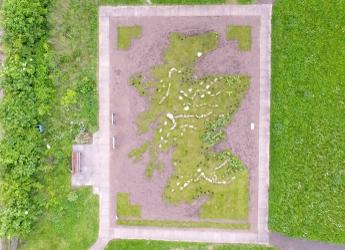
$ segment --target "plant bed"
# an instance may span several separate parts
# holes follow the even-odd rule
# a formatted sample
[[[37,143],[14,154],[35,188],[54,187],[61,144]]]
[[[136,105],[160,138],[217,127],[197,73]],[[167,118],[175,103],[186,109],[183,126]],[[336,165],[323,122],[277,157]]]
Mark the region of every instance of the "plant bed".
[[[159,18],[150,18],[139,17],[131,19],[112,18],[110,24],[111,66],[110,109],[116,116],[116,124],[111,127],[111,132],[116,134],[116,147],[111,152],[111,181],[116,194],[114,200],[117,205],[114,209],[118,225],[131,225],[181,227],[214,227],[232,229],[254,229],[257,211],[256,196],[256,176],[258,160],[258,127],[251,128],[251,124],[258,124],[259,53],[258,48],[258,25],[255,17],[248,18],[244,23],[243,19],[218,17],[208,18],[199,17]],[[131,40],[131,46],[126,51],[120,50],[112,39],[118,38],[118,27],[138,27],[140,23],[141,37]],[[237,23],[240,19],[246,28],[245,40],[246,44],[245,52],[239,49],[238,41],[228,40],[227,33],[229,24]],[[134,214],[123,213],[124,210],[135,212]],[[126,203],[122,198],[124,193],[127,197]]]

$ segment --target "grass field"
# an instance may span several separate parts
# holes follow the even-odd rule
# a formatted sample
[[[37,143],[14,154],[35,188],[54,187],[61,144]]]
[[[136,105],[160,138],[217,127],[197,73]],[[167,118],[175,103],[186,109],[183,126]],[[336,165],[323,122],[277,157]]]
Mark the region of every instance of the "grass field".
[[[270,230],[281,232],[291,236],[341,243],[345,243],[345,138],[344,130],[345,126],[345,24],[345,2],[341,0],[330,1],[314,0],[302,0],[297,3],[292,0],[276,1],[273,13],[272,95],[271,132],[270,192]]]
[[[215,250],[276,250],[276,248],[264,246],[254,245],[226,245],[198,243],[173,242],[157,241],[132,240],[114,240],[108,244],[106,250],[155,250]]]

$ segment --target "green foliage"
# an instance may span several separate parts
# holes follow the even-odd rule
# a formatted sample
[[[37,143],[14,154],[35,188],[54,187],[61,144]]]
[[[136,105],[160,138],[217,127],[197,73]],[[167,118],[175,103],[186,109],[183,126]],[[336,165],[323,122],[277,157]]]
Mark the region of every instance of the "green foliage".
[[[144,250],[171,250],[175,249],[184,250],[211,250],[209,249],[216,250],[273,250],[277,249],[272,247],[266,246],[255,245],[235,244],[213,244],[205,243],[177,242],[157,241],[135,240],[112,240],[108,245],[105,250],[139,250],[137,249]]]
[[[345,167],[344,163],[345,155],[345,121],[344,117],[345,107],[344,97],[345,89],[345,41],[344,36],[345,16],[340,13],[345,13],[345,4],[343,0],[326,1],[318,0],[302,0],[297,3],[292,0],[276,1],[273,12],[272,49],[272,90],[271,135],[269,224],[272,231],[277,231],[291,236],[340,243],[345,243]]]
[[[130,198],[128,193],[117,193],[117,199],[116,203],[117,207],[117,214],[119,217],[121,219],[125,217],[140,217],[141,215],[141,207],[138,205],[132,205],[130,202]]]
[[[0,235],[7,237],[25,237],[30,231],[42,209],[42,202],[37,197],[37,193],[42,186],[39,176],[41,169],[42,162],[41,158],[44,151],[43,140],[36,127],[51,111],[51,96],[54,92],[49,77],[49,47],[47,43],[47,8],[50,1],[40,0],[6,0],[3,7],[4,49],[6,56],[3,69],[3,80],[1,85],[5,94],[4,98],[0,105],[0,121],[4,134],[0,144],[1,201],[0,214]]]
[[[206,122],[206,126],[205,124],[206,129],[202,135],[201,137],[203,142],[204,143],[210,147],[214,146],[216,144],[221,141],[225,139],[225,133],[224,129],[227,124],[228,124],[230,120],[230,116],[231,115],[227,114],[225,115],[221,115],[214,120],[210,122]]]
[[[132,42],[133,39],[139,39],[141,36],[141,31],[142,33],[141,26],[134,25],[136,26],[121,26],[117,28],[117,48],[121,50],[126,50],[130,49]]]
[[[65,95],[62,97],[61,102],[62,105],[67,107],[71,105],[76,104],[77,102],[76,96],[77,96],[76,92],[74,90],[68,89]]]
[[[50,55],[49,59],[50,73],[49,78],[53,83],[55,90],[53,94],[49,94],[51,110],[48,117],[42,120],[46,130],[41,136],[44,144],[44,154],[41,158],[41,166],[42,172],[39,177],[42,183],[42,187],[38,193],[38,198],[43,205],[43,212],[40,216],[38,222],[24,241],[23,249],[87,249],[97,239],[98,227],[98,200],[90,188],[83,188],[76,190],[71,190],[71,180],[70,163],[71,147],[76,135],[92,133],[97,127],[97,94],[96,75],[97,53],[97,9],[98,1],[56,0],[50,9],[48,19],[50,29],[49,33]],[[83,231],[82,235],[77,233]]]
[[[228,40],[237,40],[239,45],[239,49],[242,51],[250,51],[251,49],[252,38],[250,37],[252,36],[251,31],[251,26],[236,26],[230,25],[232,26],[228,26],[227,37]]]
[[[66,195],[64,190],[65,197],[61,198],[58,194],[54,195],[57,208],[46,211],[35,228],[30,234],[28,238],[23,241],[20,247],[21,250],[45,250],[50,249],[77,250],[88,249],[95,241],[97,237],[98,219],[98,196],[90,195],[91,191],[91,188],[85,188],[77,191],[73,191]],[[54,192],[54,190],[49,190],[49,192]]]

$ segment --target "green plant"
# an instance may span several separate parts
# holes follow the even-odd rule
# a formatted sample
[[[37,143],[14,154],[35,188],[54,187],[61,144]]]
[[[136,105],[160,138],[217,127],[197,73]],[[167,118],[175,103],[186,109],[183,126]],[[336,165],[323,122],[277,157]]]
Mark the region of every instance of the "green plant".
[[[43,137],[35,127],[44,119],[51,109],[51,96],[54,92],[49,77],[49,47],[47,43],[47,8],[50,1],[42,0],[6,0],[3,7],[4,49],[6,56],[3,69],[3,79],[1,86],[6,94],[0,105],[0,122],[4,133],[0,145],[1,200],[0,213],[0,234],[5,237],[25,237],[31,230],[42,210],[42,200],[38,199],[37,194],[43,186],[40,177],[42,164],[42,156],[45,151]]]
[[[204,243],[182,242],[177,242],[157,241],[135,240],[112,240],[108,245],[105,250],[135,250],[139,249],[144,250],[171,250],[175,249],[186,250],[210,250],[208,249],[217,250],[276,250],[276,248],[268,246],[255,245],[237,244],[216,244]]]
[[[218,117],[214,120],[210,122],[206,122],[206,126],[205,124],[206,129],[202,135],[201,137],[203,142],[204,143],[210,147],[212,147],[220,141],[225,139],[225,134],[224,130],[225,126],[229,123],[230,119],[230,114],[225,114],[227,115],[222,115]]]

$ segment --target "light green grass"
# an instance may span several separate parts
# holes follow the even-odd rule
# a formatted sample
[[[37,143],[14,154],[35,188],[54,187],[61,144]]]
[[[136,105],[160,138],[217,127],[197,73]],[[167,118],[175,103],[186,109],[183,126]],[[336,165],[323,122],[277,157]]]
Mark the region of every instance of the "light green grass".
[[[230,25],[232,26],[228,26],[227,31],[227,39],[230,40],[236,40],[238,43],[239,49],[242,51],[250,51],[251,49],[252,38],[251,31],[251,26],[236,26]]]
[[[204,77],[200,79],[193,79],[194,65],[198,58],[216,49],[218,42],[218,34],[211,32],[198,35],[186,36],[179,33],[170,34],[169,45],[164,53],[164,63],[152,68],[152,73],[157,82],[141,82],[145,95],[150,101],[148,110],[139,114],[136,121],[140,134],[148,131],[150,126],[154,126],[154,136],[149,142],[149,150],[151,159],[147,168],[150,177],[156,166],[162,166],[157,157],[159,152],[167,152],[174,147],[172,159],[175,170],[165,189],[164,198],[168,201],[175,204],[183,202],[190,203],[196,199],[205,196],[210,197],[199,215],[203,218],[217,218],[246,220],[248,212],[248,177],[246,168],[240,160],[228,150],[216,154],[213,150],[214,145],[225,139],[225,129],[231,121],[232,116],[237,110],[249,86],[249,78],[245,76],[230,76],[216,75]],[[139,94],[143,93],[141,89],[136,88]]]
[[[117,28],[117,48],[121,50],[129,50],[131,47],[133,38],[134,39],[139,39],[141,36],[142,29],[141,26],[136,25],[134,26],[121,26]]]
[[[176,242],[156,241],[134,240],[112,240],[108,245],[105,250],[166,250],[224,250],[275,250],[276,248],[265,246],[256,245],[234,244],[218,244],[198,243]]]
[[[237,0],[237,3],[242,4],[249,4],[254,3],[257,1],[255,0]]]
[[[223,223],[213,222],[199,221],[201,222],[193,221],[171,221],[165,220],[167,221],[151,220],[125,220],[127,219],[121,220],[121,219],[116,222],[121,225],[134,226],[146,226],[167,227],[172,227],[193,228],[213,228],[234,229],[239,229],[248,230],[249,228],[249,224],[245,223]]]
[[[271,135],[270,183],[269,221],[270,229],[292,236],[339,243],[345,243],[345,167],[344,163],[345,155],[345,117],[345,38],[345,17],[340,13],[345,13],[345,2],[341,0],[330,1],[314,0],[302,0],[297,3],[292,0],[276,1],[273,11],[272,50],[272,90]]]
[[[36,250],[40,249],[44,250],[49,249],[88,249],[97,238],[98,218],[98,198],[90,195],[90,189],[84,189],[77,192],[71,192],[63,201],[61,197],[55,200],[59,204],[59,208],[54,210],[49,210],[37,225],[36,230],[31,233],[29,239],[23,241],[23,245],[21,245],[20,249],[31,250]],[[53,192],[53,190],[48,190],[48,192]]]
[[[117,193],[117,199],[116,203],[117,207],[117,214],[120,219],[124,217],[140,217],[141,215],[141,207],[138,205],[134,205],[130,203],[130,198],[128,193]]]
[[[234,183],[231,184],[227,190],[222,190],[219,192],[215,192],[213,198],[203,206],[201,207],[200,214],[201,218],[233,218],[245,220],[247,219],[248,213],[249,194],[248,187],[249,186],[248,179],[248,172],[243,170],[238,176],[238,177]]]

